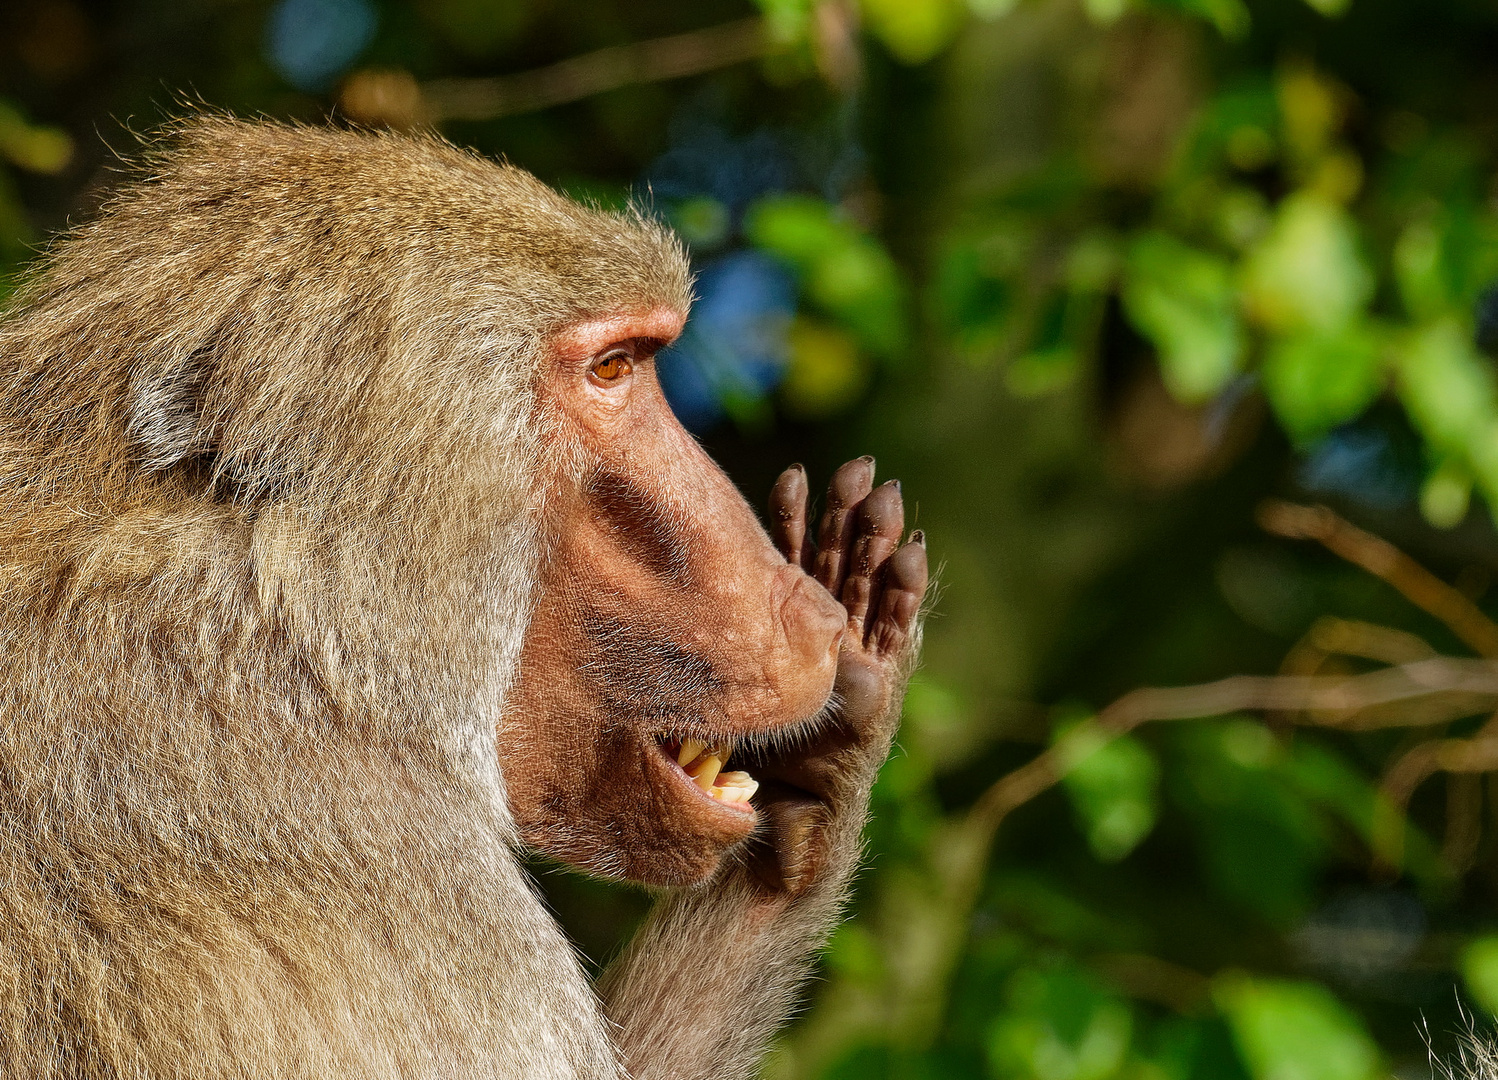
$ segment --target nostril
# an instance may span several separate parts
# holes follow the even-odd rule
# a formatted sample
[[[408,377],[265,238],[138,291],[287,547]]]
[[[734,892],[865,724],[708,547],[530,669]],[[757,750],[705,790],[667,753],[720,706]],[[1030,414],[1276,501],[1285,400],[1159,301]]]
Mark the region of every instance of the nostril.
[[[835,643],[839,642],[847,622],[847,611],[830,593],[809,577],[803,577],[798,581],[795,599],[798,618],[810,638],[818,644],[830,639]]]

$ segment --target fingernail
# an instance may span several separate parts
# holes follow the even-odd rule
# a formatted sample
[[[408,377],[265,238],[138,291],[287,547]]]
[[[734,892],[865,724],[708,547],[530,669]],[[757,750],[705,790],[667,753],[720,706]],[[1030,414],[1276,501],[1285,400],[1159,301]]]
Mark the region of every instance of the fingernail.
[[[805,471],[804,466],[800,463],[795,463],[790,466],[789,467],[788,471],[794,471],[804,473]]]
[[[901,484],[898,479],[892,479],[885,482],[884,487],[893,487],[898,494],[902,491]]]
[[[915,530],[910,537],[910,542],[915,543],[924,548],[926,547],[926,538],[923,530]]]
[[[875,458],[871,455],[863,455],[858,460],[866,464],[872,468],[875,464]]]

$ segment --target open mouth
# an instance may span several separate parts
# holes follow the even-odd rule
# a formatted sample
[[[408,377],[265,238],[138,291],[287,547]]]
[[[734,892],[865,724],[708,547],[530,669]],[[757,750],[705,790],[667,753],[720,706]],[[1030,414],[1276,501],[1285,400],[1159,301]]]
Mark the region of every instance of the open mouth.
[[[707,797],[724,806],[748,813],[753,813],[749,800],[758,788],[758,782],[745,771],[724,771],[732,752],[731,744],[713,746],[693,738],[662,743],[663,752],[687,778]]]

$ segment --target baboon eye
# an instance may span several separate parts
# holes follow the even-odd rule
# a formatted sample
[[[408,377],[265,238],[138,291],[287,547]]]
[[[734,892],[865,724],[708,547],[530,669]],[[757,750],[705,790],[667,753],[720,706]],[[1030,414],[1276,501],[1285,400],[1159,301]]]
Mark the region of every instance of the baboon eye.
[[[590,371],[595,381],[602,383],[614,383],[632,373],[633,365],[630,355],[623,351],[613,351],[596,360]]]

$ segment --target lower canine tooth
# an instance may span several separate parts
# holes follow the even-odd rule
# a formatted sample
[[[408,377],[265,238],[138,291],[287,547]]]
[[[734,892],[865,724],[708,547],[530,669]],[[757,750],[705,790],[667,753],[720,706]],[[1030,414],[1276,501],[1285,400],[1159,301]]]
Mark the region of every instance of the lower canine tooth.
[[[707,790],[711,788],[717,779],[723,762],[717,756],[708,756],[697,771],[692,777],[693,781],[702,789]]]

